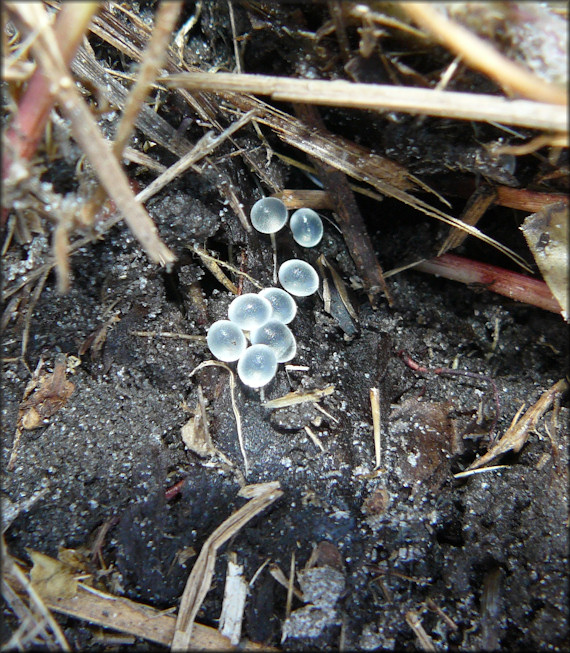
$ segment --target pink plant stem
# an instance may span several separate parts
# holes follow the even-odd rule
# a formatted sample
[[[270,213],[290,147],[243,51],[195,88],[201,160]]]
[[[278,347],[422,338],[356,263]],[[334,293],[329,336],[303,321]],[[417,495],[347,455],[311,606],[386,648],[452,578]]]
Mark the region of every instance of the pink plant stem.
[[[514,272],[491,265],[467,259],[451,254],[445,254],[439,257],[421,263],[413,268],[419,271],[436,275],[448,279],[468,284],[482,284],[486,289],[505,296],[517,301],[526,303],[560,315],[561,308],[545,282]]]
[[[18,110],[12,123],[5,134],[9,145],[3,153],[3,178],[8,177],[12,161],[16,159],[28,160],[33,156],[42,137],[49,114],[53,105],[54,96],[49,87],[49,83],[39,67],[33,73],[26,90],[18,106]],[[67,64],[72,60],[78,47],[81,42],[93,14],[97,9],[98,3],[94,2],[64,4],[56,20],[54,28],[63,59]]]

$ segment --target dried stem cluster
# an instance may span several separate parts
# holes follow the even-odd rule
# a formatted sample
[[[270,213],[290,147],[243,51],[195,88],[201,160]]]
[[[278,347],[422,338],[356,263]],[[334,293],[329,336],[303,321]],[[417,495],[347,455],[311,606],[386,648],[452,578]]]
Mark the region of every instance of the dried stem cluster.
[[[456,247],[467,233],[487,241],[523,265],[522,258],[480,232],[474,225],[492,203],[533,211],[566,199],[554,194],[502,187],[472,197],[461,221],[412,194],[421,189],[441,198],[404,167],[324,128],[314,104],[496,123],[545,131],[511,153],[522,154],[547,145],[566,146],[568,141],[567,90],[545,82],[504,57],[491,46],[424,3],[408,2],[402,6],[409,17],[467,64],[489,76],[511,96],[505,97],[429,89],[257,75],[203,72],[186,64],[170,42],[184,3],[164,1],[157,10],[153,30],[131,12],[129,28],[107,7],[95,2],[62,4],[54,23],[43,4],[9,2],[6,8],[23,33],[19,57],[31,50],[35,63],[4,139],[3,177],[12,190],[33,174],[33,160],[55,105],[69,122],[73,137],[86,156],[103,190],[82,215],[57,214],[53,259],[6,292],[6,298],[18,293],[29,281],[36,281],[23,331],[22,357],[25,353],[31,315],[52,267],[57,265],[61,291],[69,288],[69,255],[104,233],[123,218],[151,260],[165,267],[175,262],[175,254],[163,243],[144,203],[189,170],[201,175],[207,166],[219,173],[221,195],[231,205],[244,231],[252,231],[237,189],[210,156],[227,142],[271,192],[286,194],[247,150],[237,147],[235,132],[253,125],[263,140],[261,128],[311,158],[326,190],[302,197],[336,212],[344,239],[371,300],[382,290],[389,299],[389,290],[352,192],[364,192],[374,199],[387,195],[453,227],[444,249]],[[69,643],[50,613],[52,609],[177,648],[230,649],[228,641],[215,630],[195,623],[195,618],[210,587],[218,549],[283,494],[277,482],[243,488],[241,495],[250,500],[214,530],[206,541],[186,584],[177,618],[80,585],[74,597],[60,600],[40,596],[19,565],[3,551],[7,563],[3,594],[18,617],[28,625],[12,643],[17,648],[41,635],[44,641],[69,651]],[[543,281],[444,253],[436,259],[420,263],[415,269],[483,287],[558,314],[560,307]],[[144,103],[146,97],[156,86],[167,86],[209,130],[193,145]],[[538,420],[569,386],[561,380],[511,428],[497,446],[470,466],[474,471],[508,451],[519,451]],[[117,80],[101,81],[104,70],[83,40],[88,29],[121,53],[141,64],[130,92]],[[122,109],[114,140],[104,138],[94,113],[79,90],[71,71],[82,81],[95,85],[103,98]],[[127,146],[135,127],[178,157],[170,168]],[[122,158],[134,160],[160,174],[136,195],[122,166]],[[219,266],[257,283],[251,276],[195,247],[193,251],[231,292],[240,292]],[[264,403],[271,410],[319,399],[334,392],[333,385],[301,394],[293,393]],[[225,364],[207,361],[196,368],[195,372],[214,365],[230,371],[230,390],[240,448],[247,474],[248,466],[233,373]],[[382,463],[380,394],[377,387],[370,390],[377,469]],[[101,219],[97,232],[69,242],[76,226],[91,228],[105,192],[117,213]],[[343,58],[349,51],[340,3],[328,3]],[[409,611],[405,618],[426,650],[434,649],[416,613]],[[251,95],[297,104],[296,115],[283,112]],[[74,390],[65,383],[65,364],[55,380],[64,399]],[[427,33],[387,18],[384,23],[425,38]],[[287,615],[292,609],[294,558],[288,584]],[[14,57],[6,78],[18,80],[27,68],[16,69]],[[138,331],[137,336],[181,337],[179,333]],[[322,451],[323,444],[307,425],[306,433]],[[239,50],[234,33],[236,67],[240,71]],[[351,6],[352,17],[370,9]],[[235,33],[233,9],[230,2],[230,19]],[[202,419],[207,413],[202,396]],[[349,178],[363,185],[356,188]]]

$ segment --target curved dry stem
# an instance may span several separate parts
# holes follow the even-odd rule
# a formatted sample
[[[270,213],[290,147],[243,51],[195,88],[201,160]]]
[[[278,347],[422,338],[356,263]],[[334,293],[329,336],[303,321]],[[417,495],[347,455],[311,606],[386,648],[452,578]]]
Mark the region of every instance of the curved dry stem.
[[[567,90],[544,81],[521,66],[505,57],[491,45],[460,25],[448,19],[426,2],[407,2],[401,4],[402,9],[418,24],[428,30],[441,42],[475,69],[480,70],[507,90],[533,100],[568,106]]]
[[[245,474],[247,476],[249,470],[243,435],[241,420],[241,416],[238,409],[235,394],[236,379],[233,370],[224,362],[212,360],[208,360],[201,363],[191,372],[190,376],[192,376],[198,371],[203,368],[213,366],[222,368],[229,372],[230,376],[230,388],[232,407],[236,421],[237,434],[240,448],[244,462]]]

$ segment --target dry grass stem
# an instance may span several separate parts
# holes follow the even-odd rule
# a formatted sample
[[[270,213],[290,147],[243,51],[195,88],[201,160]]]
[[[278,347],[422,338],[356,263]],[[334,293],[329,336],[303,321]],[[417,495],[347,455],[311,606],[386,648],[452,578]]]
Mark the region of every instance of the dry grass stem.
[[[236,33],[236,29],[234,12],[232,0],[227,0],[227,7],[228,5],[230,23],[232,34],[232,38],[234,50],[235,64],[235,70],[238,74],[242,72],[241,60],[237,38]]]
[[[415,634],[420,648],[421,650],[436,653],[437,649],[432,639],[423,628],[420,617],[417,612],[413,610],[409,610],[405,616],[406,621]]]
[[[560,132],[568,132],[568,116],[565,106],[527,100],[514,100],[490,95],[393,86],[356,83],[341,80],[325,81],[246,74],[238,75],[227,73],[190,72],[166,76],[159,81],[171,87],[216,92],[222,91],[268,95],[274,100],[354,108],[404,112],[416,115],[427,115],[483,122],[497,122],[503,124]]]
[[[331,164],[339,166],[354,178],[370,183],[382,193],[392,196],[432,216],[461,228],[460,222],[393,186],[397,178],[392,174],[390,183],[385,183],[386,175],[379,177],[382,170],[376,161],[377,157],[372,162],[365,151],[354,152],[354,165],[345,165],[342,161],[351,150],[344,141],[336,148],[337,138],[322,142],[304,131],[298,121],[259,102],[250,97],[244,105],[246,111],[253,109],[263,113],[265,123],[275,130],[278,136],[293,146],[303,149],[303,143],[309,143],[305,149],[320,156]],[[139,61],[142,56],[142,47],[137,46],[134,35],[118,23],[115,18],[103,9],[100,16],[95,16],[92,25],[93,31],[126,54]],[[518,189],[500,188],[498,202],[510,205],[514,203],[518,205],[526,201],[526,197],[519,200]],[[45,269],[51,269],[53,261],[29,273],[26,279],[6,291],[5,296],[8,297],[42,274]],[[501,249],[506,255],[510,256],[508,249],[498,245],[475,228],[465,227],[469,233]],[[80,239],[70,246],[69,253],[73,253],[93,240],[92,235]],[[192,106],[205,119],[212,121],[213,113],[204,114],[204,109],[210,111],[210,104]],[[231,203],[244,225],[248,224],[238,201],[229,196]],[[120,217],[109,219],[99,230],[100,235],[120,221]],[[173,148],[179,142],[170,135],[166,139],[168,147]],[[150,33],[146,25],[136,21],[137,29],[142,33]],[[193,99],[188,93],[178,90],[184,99],[189,102]],[[92,72],[91,77],[92,81],[101,77],[102,73]],[[149,122],[152,116],[155,123],[160,117],[150,110]],[[475,100],[480,110],[482,98],[478,99],[471,95],[471,100]],[[351,97],[353,97],[353,85],[349,83]],[[159,142],[157,133],[150,136]],[[389,92],[402,90],[389,87]],[[541,202],[541,198],[527,201]],[[515,257],[518,263],[524,267],[520,259]],[[73,65],[81,58],[77,56]],[[165,67],[172,69],[171,63]]]
[[[224,267],[239,276],[241,276],[247,280],[258,289],[262,289],[263,285],[246,273],[240,270],[234,266],[226,262],[212,256],[205,250],[197,245],[196,245],[191,249],[198,254],[204,263],[222,284],[226,286],[229,290],[235,294],[238,294],[237,289],[218,267]],[[231,288],[228,284],[232,285],[234,289]]]
[[[181,9],[181,2],[168,1],[160,4],[156,12],[153,30],[148,40],[147,47],[143,53],[141,63],[133,85],[124,102],[120,120],[117,126],[112,147],[113,153],[119,162],[134,130],[138,115],[143,107],[144,101],[152,87],[166,56],[169,43]],[[104,200],[103,188],[99,188],[97,197],[93,198],[91,205],[92,212],[98,209]],[[110,89],[110,85],[104,83],[100,85]],[[113,75],[113,70],[108,73]],[[103,79],[108,79],[108,74]]]
[[[251,111],[242,116],[217,136],[212,131],[205,134],[192,149],[145,188],[138,196],[140,202],[145,202],[157,193],[163,188],[203,158],[212,153],[217,147],[234,133],[250,122],[255,112]]]
[[[123,632],[166,646],[170,644],[175,631],[176,618],[152,607],[109,594],[79,583],[77,594],[71,598],[60,598],[56,600],[46,600],[46,605],[52,610],[106,628]],[[233,648],[228,639],[220,634],[216,629],[195,623],[191,643],[193,650],[232,650]],[[20,581],[8,569],[6,573],[10,580],[14,582],[19,591],[24,591],[26,585]],[[247,645],[246,648],[256,648]]]
[[[185,44],[185,39],[187,35],[197,23],[200,17],[203,5],[203,0],[197,0],[193,14],[186,21],[178,31],[175,36],[173,44],[179,59],[181,63],[185,57],[183,57]]]
[[[316,211],[323,210],[332,210],[332,202],[327,192],[323,190],[307,190],[285,189],[272,195],[284,202],[289,210],[294,210],[305,207],[309,207]],[[379,195],[378,199],[383,199]],[[351,189],[354,189],[351,184]]]
[[[483,467],[498,457],[510,451],[518,454],[528,439],[531,431],[535,429],[538,421],[560,396],[567,392],[570,387],[568,382],[563,378],[542,394],[538,401],[526,411],[523,416],[519,417],[522,410],[518,412],[509,428],[497,443],[485,454],[472,463],[465,472]]]
[[[441,42],[451,50],[462,57],[464,61],[476,69],[481,71],[493,79],[507,91],[538,101],[567,106],[567,90],[546,82],[521,66],[505,57],[491,45],[457,23],[447,18],[427,2],[406,2],[401,5],[402,9],[418,24],[429,31]]]
[[[291,557],[289,575],[287,590],[286,607],[285,616],[286,620],[290,616],[292,607],[292,602],[294,593],[295,571],[295,551],[292,551]]]
[[[325,190],[284,189],[273,195],[279,198],[291,209],[301,208],[307,206],[311,207],[315,210],[322,209],[333,209],[332,199]],[[279,152],[275,152],[275,155],[286,164],[295,167],[312,175],[316,176],[316,171],[313,167],[298,160],[292,157],[287,156]],[[352,191],[371,198],[381,202],[384,196],[365,187],[351,183],[350,187]]]
[[[258,568],[253,575],[251,579],[248,584],[250,588],[254,586],[257,579],[261,573],[269,563],[270,562],[270,558],[266,558],[266,559]]]
[[[198,401],[197,414],[199,410],[199,415],[201,422],[202,429],[204,436],[205,442],[211,444],[211,438],[209,430],[209,423],[207,415],[206,406],[206,402],[204,396],[203,390],[201,385],[198,385]]]
[[[156,12],[154,27],[142,60],[135,83],[127,99],[118,125],[113,145],[113,151],[116,157],[120,160],[124,148],[127,144],[133,131],[137,115],[157,76],[168,51],[168,44],[171,39],[183,2],[170,0],[160,4]]]
[[[317,263],[328,270],[332,278],[335,287],[341,300],[343,305],[350,316],[355,322],[358,322],[358,316],[353,306],[349,296],[347,288],[342,278],[335,268],[329,263],[324,254],[321,254],[317,260]]]
[[[284,573],[276,563],[272,563],[269,568],[269,572],[272,577],[283,587],[288,590],[291,585],[290,578],[287,578]],[[299,589],[295,587],[293,582],[293,593],[299,600],[304,602],[304,595]]]
[[[317,402],[323,397],[333,394],[335,389],[335,385],[329,385],[322,389],[317,389],[306,392],[300,391],[291,392],[281,397],[271,400],[266,401],[263,405],[267,408],[272,409],[282,408],[306,402]]]
[[[494,202],[497,196],[496,190],[489,184],[485,182],[481,183],[468,200],[459,219],[468,225],[475,226],[480,219]],[[438,253],[439,256],[446,252],[459,246],[467,237],[467,233],[463,230],[456,228],[452,228],[448,236],[442,245]]]
[[[454,474],[454,478],[460,479],[468,477],[477,474],[490,472],[508,468],[508,465],[498,465],[494,466],[491,466],[478,469],[474,469],[467,471],[465,471]]]
[[[314,403],[314,407],[320,412],[335,423],[340,423],[340,420],[327,411],[323,408],[318,403]]]
[[[101,98],[118,107],[122,107],[127,100],[129,93],[127,87],[117,80],[113,78],[97,60],[95,54],[88,46],[89,42],[85,41],[85,45],[79,48],[77,55],[70,64],[74,75],[86,85],[94,87]],[[185,138],[177,133],[171,125],[148,105],[144,103],[141,107],[134,124],[143,132],[148,140],[158,144],[179,157],[183,156],[192,148],[192,144]]]
[[[380,468],[382,460],[381,433],[381,420],[380,397],[379,388],[370,388],[370,399],[373,423],[373,430],[375,454],[375,469]]]
[[[206,336],[197,335],[183,334],[172,332],[141,331],[131,331],[130,334],[142,337],[162,337],[179,339],[202,342],[206,343]]]
[[[13,558],[6,553],[4,541],[2,539],[2,546],[3,570],[5,577],[10,579],[13,584],[20,588],[28,594],[32,608],[32,611],[36,611],[49,627],[53,634],[60,650],[65,651],[72,651],[60,627],[53,617],[45,602],[35,589],[29,579],[15,562]]]
[[[167,170],[166,166],[160,163],[151,157],[131,147],[126,147],[122,154],[122,158],[127,161],[141,165],[154,172],[161,174]]]
[[[426,606],[432,611],[438,614],[453,631],[457,631],[459,628],[457,624],[437,605],[433,599],[429,598],[426,601]]]
[[[48,493],[49,487],[45,487],[35,492],[29,497],[16,504],[5,498],[2,499],[1,504],[2,518],[1,522],[2,534],[7,530],[19,514],[26,512],[36,503]]]
[[[544,147],[570,147],[569,133],[562,133],[560,134],[541,134],[533,138],[526,143],[518,145],[506,145],[498,146],[495,151],[498,154],[511,154],[517,156],[521,156],[533,153],[538,150]]]
[[[220,261],[209,255],[203,249],[196,245],[195,244],[193,251],[197,253],[206,267],[219,282],[228,290],[235,295],[239,295],[239,291],[237,287],[227,276],[220,267]]]
[[[331,295],[330,291],[329,282],[327,278],[323,278],[322,285],[323,303],[324,311],[329,314],[331,314]],[[320,265],[320,271],[322,272],[323,268]]]
[[[40,615],[36,615],[21,599],[9,583],[4,579],[2,579],[2,595],[6,603],[19,620],[19,626],[12,634],[9,640],[3,643],[3,650],[7,651],[14,650],[22,650],[31,649],[35,647],[44,647],[48,650],[57,650],[52,637],[49,632],[46,621]]]
[[[58,292],[64,294],[69,290],[71,269],[68,253],[69,249],[69,225],[64,215],[60,215],[57,226],[54,231],[53,242],[53,250],[56,263],[57,282]]]
[[[307,434],[315,446],[319,449],[324,453],[325,452],[325,448],[320,439],[312,430],[309,426],[304,426],[304,429]]]
[[[382,25],[398,29],[419,39],[426,40],[426,34],[420,30],[394,17],[371,10],[369,6],[362,4],[351,3],[346,6],[345,10],[352,18],[362,20],[365,25],[374,24]]]
[[[368,149],[327,131],[310,129],[301,121],[260,102],[257,109],[257,121],[270,127],[280,139],[310,156],[364,183],[371,185],[380,193],[398,200],[444,223],[458,228],[490,245],[510,258],[527,271],[532,271],[523,258],[499,242],[485,234],[475,227],[466,224],[402,189],[411,187],[414,181],[405,168],[374,153]],[[253,101],[246,96],[238,97],[233,95],[233,101],[241,105],[244,110],[252,110]]]
[[[103,8],[97,17],[95,16],[90,26],[91,31],[122,53],[137,61],[142,61],[143,46],[150,35],[150,31],[147,25],[135,14],[128,11],[123,5],[114,5],[115,8],[126,14],[129,18],[131,24],[128,28],[109,11]],[[177,94],[180,98],[203,122],[211,125],[221,132],[223,128],[218,121],[219,108],[218,103],[202,94],[191,93],[183,89],[177,89]],[[240,149],[239,153],[249,167],[257,173],[262,181],[273,191],[279,190],[272,176],[267,174],[264,166],[259,164],[256,158],[251,156],[248,149]],[[221,182],[220,187],[221,192],[225,194],[246,229],[248,223],[244,213],[239,204],[234,205],[228,184]],[[170,72],[180,72],[185,64],[181,62],[177,52],[171,48],[170,54],[164,68]],[[197,4],[195,15],[199,15],[201,5]],[[187,149],[179,154],[187,153]]]
[[[239,531],[243,526],[277,500],[284,493],[273,483],[266,483],[266,492],[258,491],[263,488],[258,487],[257,495],[223,522],[207,539],[192,570],[181,598],[180,606],[174,634],[171,645],[171,650],[188,650],[191,645],[195,618],[210,587],[212,580],[217,552],[219,548]]]

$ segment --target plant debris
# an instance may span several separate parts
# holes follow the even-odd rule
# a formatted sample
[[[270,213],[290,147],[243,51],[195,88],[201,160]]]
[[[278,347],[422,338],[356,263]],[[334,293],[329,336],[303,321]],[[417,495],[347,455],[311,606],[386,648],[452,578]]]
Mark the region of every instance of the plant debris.
[[[538,266],[549,288],[561,307],[561,313],[566,321],[570,321],[569,308],[568,278],[570,269],[568,262],[568,230],[569,224],[568,205],[561,203],[546,206],[536,213],[529,215],[525,220],[521,228]]]
[[[223,650],[564,650],[568,648],[568,461],[567,216],[568,210],[567,7],[559,3],[440,3],[201,1],[193,3],[44,3],[7,3],[3,9],[4,133],[2,214],[3,298],[3,455],[8,467],[2,479],[3,647],[12,650],[99,650],[103,647]],[[237,296],[279,284],[276,271],[285,260],[306,261],[319,275],[318,293],[296,299],[296,356],[261,389],[249,388],[236,377],[236,364],[208,360],[206,334]],[[280,197],[289,210],[306,207],[318,212],[325,232],[315,248],[297,244],[288,224],[269,238],[251,228],[250,208],[263,197]]]

